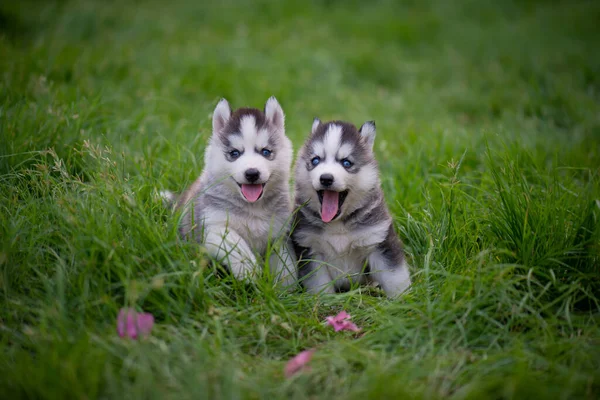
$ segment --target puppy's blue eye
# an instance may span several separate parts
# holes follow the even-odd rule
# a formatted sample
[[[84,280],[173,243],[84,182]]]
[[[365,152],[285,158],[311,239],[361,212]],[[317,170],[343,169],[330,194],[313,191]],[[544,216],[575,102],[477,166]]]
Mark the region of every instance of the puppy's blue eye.
[[[261,150],[261,154],[265,157],[269,157],[272,153],[273,152],[265,148]]]
[[[317,166],[320,162],[320,158],[318,157],[314,157],[311,161],[311,162],[313,166]]]
[[[240,151],[236,150],[233,150],[229,152],[229,155],[233,158],[238,158],[240,155]]]
[[[347,159],[343,159],[341,162],[342,166],[345,168],[350,168],[353,164],[352,162]]]

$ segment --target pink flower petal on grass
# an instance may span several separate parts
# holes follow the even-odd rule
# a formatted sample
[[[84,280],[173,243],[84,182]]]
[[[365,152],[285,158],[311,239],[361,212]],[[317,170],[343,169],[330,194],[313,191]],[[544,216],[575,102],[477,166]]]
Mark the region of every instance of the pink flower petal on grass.
[[[333,327],[336,332],[342,330],[343,328],[343,321],[339,321],[335,319],[335,317],[330,316],[326,318],[329,325],[333,326]]]
[[[350,331],[357,332],[361,331],[361,327],[360,329],[357,325],[350,321],[344,321],[341,330],[346,330]]]
[[[121,338],[125,336],[126,332],[126,327],[127,323],[126,322],[127,316],[127,312],[125,309],[121,309],[119,312],[117,320],[117,330],[118,334]]]
[[[285,367],[285,376],[288,378],[300,371],[309,368],[305,365],[311,360],[313,353],[317,350],[313,349],[309,349],[311,350],[306,350],[301,352],[290,360],[288,362]]]
[[[137,323],[138,330],[138,334],[143,337],[147,337],[150,334],[154,324],[154,318],[152,314],[148,313],[142,313],[138,314]]]
[[[344,310],[343,310],[340,312],[334,317],[332,317],[338,321],[342,321],[347,319],[351,319],[351,315],[350,315]]]
[[[342,311],[335,316],[328,316],[326,319],[328,324],[332,326],[336,332],[343,330],[347,330],[357,332],[359,332],[361,329],[356,326],[355,324],[350,321],[351,317],[346,311]]]
[[[117,322],[117,332],[120,337],[127,337],[132,339],[136,339],[141,336],[145,337],[149,335],[152,329],[154,322],[154,317],[148,313],[138,313],[132,308],[124,308],[119,311]]]
[[[137,318],[135,310],[131,310],[127,312],[126,323],[126,336],[133,339],[137,339],[138,334],[137,331],[136,320]]]

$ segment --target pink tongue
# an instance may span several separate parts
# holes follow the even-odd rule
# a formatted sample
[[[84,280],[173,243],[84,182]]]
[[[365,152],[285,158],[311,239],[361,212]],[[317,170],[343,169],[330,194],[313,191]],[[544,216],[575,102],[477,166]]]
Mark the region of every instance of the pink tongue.
[[[261,184],[242,184],[241,187],[242,192],[245,198],[250,202],[255,202],[259,198],[261,194],[263,189]]]
[[[338,204],[339,194],[338,192],[325,190],[323,195],[321,215],[323,221],[327,223],[331,221],[336,215],[338,211]]]

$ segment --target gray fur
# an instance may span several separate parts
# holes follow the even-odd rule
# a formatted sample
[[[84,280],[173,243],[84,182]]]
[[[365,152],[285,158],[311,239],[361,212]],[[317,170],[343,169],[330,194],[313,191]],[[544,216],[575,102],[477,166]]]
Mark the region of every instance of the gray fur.
[[[377,166],[372,149],[375,135],[375,122],[367,122],[358,130],[351,124],[339,121],[324,123],[315,118],[310,136],[300,151],[295,167],[296,189],[296,205],[299,209],[296,214],[292,236],[297,257],[299,261],[298,276],[304,287],[311,292],[332,292],[348,289],[352,281],[363,284],[373,281],[380,284],[388,296],[398,295],[408,289],[411,282],[401,242],[394,230],[392,218],[385,203],[384,195],[381,189]],[[324,190],[319,181],[319,176],[325,173],[334,175],[334,185],[331,190],[348,193],[336,217],[329,222],[324,222],[321,216],[321,205],[317,191]],[[342,156],[352,161],[353,165],[347,169],[340,166]],[[321,161],[315,167],[310,160],[318,156]]]

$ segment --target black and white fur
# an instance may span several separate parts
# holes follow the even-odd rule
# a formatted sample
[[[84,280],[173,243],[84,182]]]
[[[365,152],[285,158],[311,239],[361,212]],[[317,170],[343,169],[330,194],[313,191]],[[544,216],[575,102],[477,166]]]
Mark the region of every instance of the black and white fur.
[[[397,295],[409,288],[411,281],[401,242],[394,230],[393,222],[386,205],[380,183],[377,164],[374,158],[373,147],[376,130],[374,122],[366,122],[358,131],[353,124],[339,121],[323,123],[315,118],[310,136],[299,153],[295,168],[297,214],[292,235],[299,261],[299,279],[307,290],[314,293],[321,292],[331,293],[349,288],[351,282],[367,283],[371,281],[379,284],[389,297]],[[332,191],[339,202],[337,214],[328,222],[323,221],[331,218],[332,212],[326,217],[323,206],[325,190]]]
[[[175,208],[183,208],[184,213],[180,227],[180,234],[186,238],[190,237],[203,244],[209,254],[228,267],[235,277],[242,280],[255,276],[257,264],[256,255],[264,256],[269,243],[279,242],[269,260],[271,271],[286,285],[294,282],[295,258],[287,238],[292,211],[289,186],[289,179],[292,156],[292,144],[285,134],[283,109],[275,98],[271,97],[266,103],[264,112],[253,108],[241,108],[233,112],[225,98],[218,103],[213,114],[213,132],[204,154],[204,169],[200,177],[177,199],[171,193],[163,192],[163,196],[175,202]],[[249,201],[243,189],[243,185],[255,187],[262,184],[262,191],[256,200],[256,193]]]

